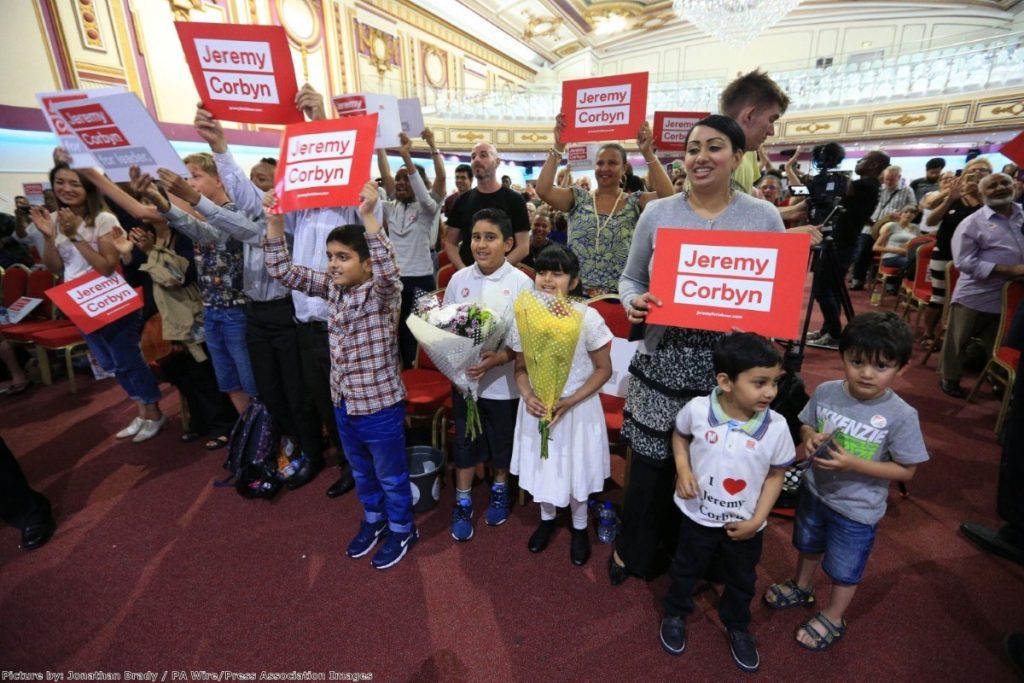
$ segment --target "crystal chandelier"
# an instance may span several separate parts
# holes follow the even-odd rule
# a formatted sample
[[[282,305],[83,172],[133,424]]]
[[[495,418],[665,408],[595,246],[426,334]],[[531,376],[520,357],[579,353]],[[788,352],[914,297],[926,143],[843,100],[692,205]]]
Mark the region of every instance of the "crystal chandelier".
[[[742,48],[761,33],[781,20],[803,0],[674,0],[673,9],[678,16],[692,23],[703,32],[734,48]]]

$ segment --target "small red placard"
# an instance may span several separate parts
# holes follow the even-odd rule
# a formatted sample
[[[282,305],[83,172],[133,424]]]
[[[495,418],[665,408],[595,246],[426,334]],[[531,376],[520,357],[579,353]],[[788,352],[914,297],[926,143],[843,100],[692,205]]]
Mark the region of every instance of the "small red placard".
[[[562,91],[562,111],[566,124],[561,135],[561,143],[634,139],[645,119],[648,83],[648,72],[636,73],[596,78],[564,81]]]
[[[810,245],[810,235],[803,234],[668,228],[658,228],[649,291],[661,299],[663,306],[652,306],[646,321],[656,324],[729,332],[735,328],[768,336],[792,339],[798,335]]]
[[[195,84],[204,106],[218,119],[250,123],[281,124],[298,123],[304,120],[294,101],[298,89],[287,36],[283,27],[186,22],[176,22],[176,28]]]
[[[278,199],[278,211],[285,212],[306,209],[359,205],[361,189],[370,178],[370,166],[377,126],[377,114],[355,116],[290,125],[285,128],[275,179],[275,193]]]
[[[654,146],[659,151],[684,151],[686,138],[690,130],[696,122],[708,116],[709,112],[671,112],[657,111],[654,115]]]
[[[117,271],[107,278],[94,271],[90,271],[85,274],[68,282],[46,290],[45,295],[85,334],[91,333],[133,312],[142,308],[142,297],[139,291],[132,288]]]
[[[1024,168],[1024,132],[1023,132],[1003,145],[1000,151],[1003,155],[1010,159],[1021,168]]]

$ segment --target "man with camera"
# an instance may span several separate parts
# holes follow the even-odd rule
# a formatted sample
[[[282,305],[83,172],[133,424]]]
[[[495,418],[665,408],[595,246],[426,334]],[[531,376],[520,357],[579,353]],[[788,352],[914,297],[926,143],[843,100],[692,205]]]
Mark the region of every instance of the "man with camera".
[[[865,226],[871,226],[870,219],[877,206],[880,189],[879,177],[890,162],[889,155],[877,150],[870,152],[857,163],[855,171],[860,178],[847,182],[845,191],[839,189],[846,177],[834,170],[845,159],[845,150],[837,142],[815,148],[812,155],[819,172],[810,185],[810,222],[824,221],[822,232],[832,238],[831,255],[823,268],[828,270],[818,283],[816,295],[824,320],[822,329],[807,336],[808,345],[826,348],[837,349],[842,326],[840,315],[840,297],[845,275],[853,261],[858,238]]]

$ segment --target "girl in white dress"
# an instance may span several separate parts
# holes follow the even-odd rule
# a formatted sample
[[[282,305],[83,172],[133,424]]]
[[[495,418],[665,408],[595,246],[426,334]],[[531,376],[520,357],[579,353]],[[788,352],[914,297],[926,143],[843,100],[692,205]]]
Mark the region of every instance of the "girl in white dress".
[[[541,552],[546,548],[553,532],[556,508],[569,506],[572,516],[571,561],[578,566],[585,564],[591,555],[587,527],[587,501],[590,493],[603,491],[605,479],[610,475],[610,458],[604,414],[597,392],[611,377],[610,347],[613,335],[598,312],[580,303],[585,308],[583,323],[568,379],[560,399],[553,408],[547,459],[542,459],[539,420],[546,415],[547,407],[535,395],[528,376],[522,344],[517,327],[513,325],[508,344],[516,352],[515,377],[522,399],[518,412],[510,472],[519,475],[519,483],[540,505],[541,523],[528,541],[530,552]],[[536,257],[535,289],[553,295],[566,295],[579,287],[579,259],[563,245],[553,243]]]

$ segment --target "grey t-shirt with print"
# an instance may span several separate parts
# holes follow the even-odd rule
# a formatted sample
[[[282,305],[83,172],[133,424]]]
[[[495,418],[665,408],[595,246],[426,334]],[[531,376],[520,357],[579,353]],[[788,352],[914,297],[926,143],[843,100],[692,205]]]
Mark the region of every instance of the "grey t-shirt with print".
[[[820,384],[800,414],[800,421],[820,431],[837,428],[836,442],[857,458],[882,462],[893,461],[903,465],[917,464],[929,459],[921,431],[917,411],[891,390],[871,401],[860,401],[849,395],[841,379]],[[833,510],[857,522],[873,526],[884,516],[890,481],[847,471],[825,471],[812,466],[806,473],[805,480],[812,493]]]

